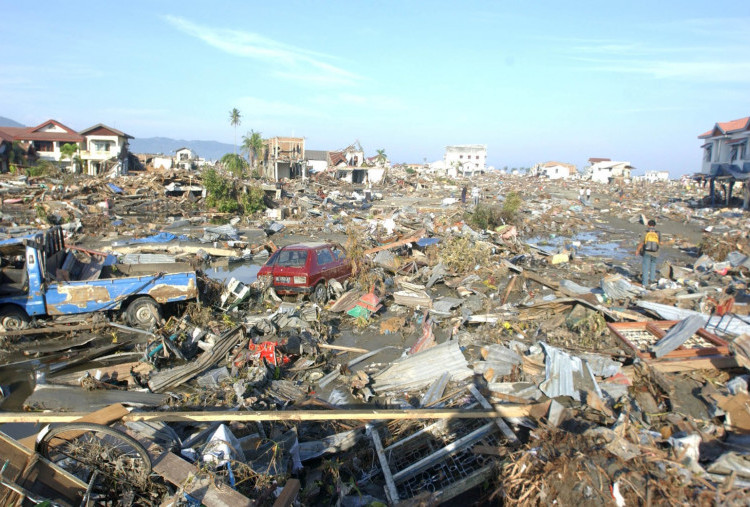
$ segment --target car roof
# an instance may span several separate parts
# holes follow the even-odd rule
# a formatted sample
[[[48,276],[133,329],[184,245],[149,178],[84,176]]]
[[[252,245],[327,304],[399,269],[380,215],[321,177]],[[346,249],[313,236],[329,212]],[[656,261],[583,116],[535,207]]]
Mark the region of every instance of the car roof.
[[[292,244],[284,247],[281,249],[294,250],[317,249],[322,247],[329,246],[333,246],[333,243],[319,242],[303,242],[301,243]]]

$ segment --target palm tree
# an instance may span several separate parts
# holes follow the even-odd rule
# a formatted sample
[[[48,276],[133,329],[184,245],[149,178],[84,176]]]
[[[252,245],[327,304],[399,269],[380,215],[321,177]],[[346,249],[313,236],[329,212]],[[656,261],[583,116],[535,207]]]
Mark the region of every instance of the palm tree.
[[[261,136],[262,133],[251,130],[247,135],[243,136],[242,150],[247,154],[249,161],[252,156],[251,164],[254,169],[255,168],[258,160],[261,157],[263,149],[263,140]]]
[[[387,160],[387,156],[384,149],[380,149],[376,150],[377,153],[376,158],[376,162],[381,165],[385,165],[385,164]]]
[[[230,112],[230,125],[234,126],[235,134],[235,155],[237,152],[237,138],[236,134],[237,128],[241,123],[241,116],[240,112],[237,108],[233,108]]]

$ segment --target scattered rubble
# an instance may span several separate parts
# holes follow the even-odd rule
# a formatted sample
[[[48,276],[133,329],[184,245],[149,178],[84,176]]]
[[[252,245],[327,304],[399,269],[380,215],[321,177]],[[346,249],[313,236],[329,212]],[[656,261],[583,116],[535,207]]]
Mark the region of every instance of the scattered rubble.
[[[36,245],[45,268],[34,284],[63,293],[72,286],[89,287],[89,297],[76,305],[103,304],[94,312],[57,311],[11,312],[9,299],[0,311],[8,324],[0,336],[1,423],[41,423],[0,427],[5,464],[0,472],[0,493],[7,504],[22,498],[91,505],[309,505],[432,504],[461,501],[477,504],[744,504],[750,492],[750,379],[749,223],[745,212],[707,207],[702,190],[672,182],[619,185],[589,184],[592,199],[580,200],[577,183],[491,174],[472,177],[482,196],[477,206],[460,204],[461,182],[392,168],[374,189],[337,180],[325,173],[277,186],[233,179],[231,198],[211,196],[218,179],[180,170],[144,173],[116,178],[45,179],[0,175],[1,294],[29,301],[28,256],[16,245]],[[279,248],[296,243],[344,245],[352,276],[324,284],[325,293],[282,295],[255,275]],[[144,288],[137,285],[106,300],[93,288],[136,277],[152,280],[179,271],[192,274],[194,296],[147,308],[138,320],[123,302]],[[654,217],[662,234],[658,283],[640,286],[640,263],[635,251],[645,222]],[[39,230],[55,231],[61,238],[55,249],[40,239]]]

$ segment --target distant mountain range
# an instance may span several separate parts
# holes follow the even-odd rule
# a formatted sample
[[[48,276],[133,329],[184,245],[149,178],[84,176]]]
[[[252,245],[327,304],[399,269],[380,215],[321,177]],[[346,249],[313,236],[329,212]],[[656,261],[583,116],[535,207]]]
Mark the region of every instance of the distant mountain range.
[[[209,160],[217,160],[227,153],[233,153],[235,149],[234,145],[230,144],[213,141],[201,141],[197,140],[191,141],[179,140],[163,137],[153,137],[149,138],[135,138],[130,141],[130,151],[133,153],[140,153],[174,155],[176,150],[186,147],[191,149],[200,157]],[[25,126],[9,118],[0,116],[0,127],[23,127]]]
[[[195,140],[191,141],[179,140],[163,137],[152,137],[150,138],[137,138],[130,140],[130,151],[133,153],[144,153],[155,154],[174,155],[176,150],[186,147],[192,149],[198,157],[210,160],[217,160],[227,153],[234,153],[235,149],[234,145],[230,144],[213,141],[205,141]]]
[[[0,117],[0,127],[23,127],[25,126],[11,119],[1,116]]]

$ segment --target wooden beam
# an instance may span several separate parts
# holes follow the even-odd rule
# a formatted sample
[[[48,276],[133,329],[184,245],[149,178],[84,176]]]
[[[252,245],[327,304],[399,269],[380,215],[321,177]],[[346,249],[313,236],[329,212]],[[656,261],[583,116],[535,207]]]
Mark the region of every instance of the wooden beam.
[[[249,507],[255,505],[253,501],[226,485],[218,488],[211,478],[205,476],[200,478],[201,472],[197,467],[171,452],[165,452],[154,461],[152,470],[169,482],[183,489],[189,495],[200,501],[203,505],[214,506]]]
[[[362,353],[366,353],[370,352],[369,350],[360,348],[335,345],[325,343],[321,343],[317,345],[320,348],[326,349],[343,351],[350,352]]]
[[[126,415],[130,412],[120,403],[108,406],[96,411],[89,413],[70,421],[36,421],[39,422],[85,422],[105,425],[109,425]],[[35,448],[37,434],[32,435],[19,440],[21,444],[32,450]],[[76,438],[85,432],[81,431],[76,434],[73,432],[66,432],[64,437],[69,439]]]
[[[415,242],[425,236],[426,231],[425,229],[421,229],[413,234],[413,235],[406,238],[376,247],[366,250],[363,253],[366,255],[379,252],[383,250],[387,250],[408,244],[409,243]]]
[[[257,421],[293,421],[402,420],[425,419],[473,419],[507,417],[537,417],[546,413],[549,402],[520,405],[494,405],[494,409],[474,409],[470,410],[454,409],[414,409],[404,410],[392,409],[386,410],[368,409],[308,410],[263,411],[236,411],[132,412],[122,418],[123,421],[153,421],[178,422],[182,421],[203,422],[228,421],[244,422]],[[11,412],[1,412],[0,417],[0,424],[23,422],[73,422],[87,414],[84,413]]]
[[[281,493],[273,504],[273,507],[290,507],[293,503],[301,487],[301,482],[297,479],[291,478],[287,480]]]

